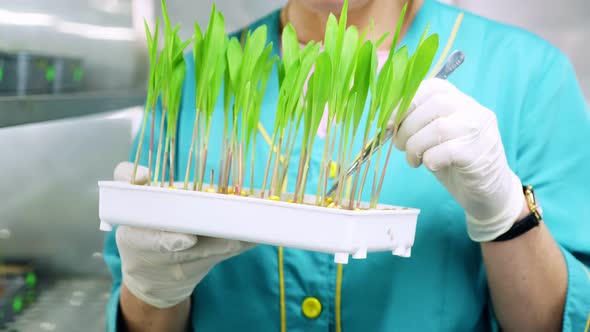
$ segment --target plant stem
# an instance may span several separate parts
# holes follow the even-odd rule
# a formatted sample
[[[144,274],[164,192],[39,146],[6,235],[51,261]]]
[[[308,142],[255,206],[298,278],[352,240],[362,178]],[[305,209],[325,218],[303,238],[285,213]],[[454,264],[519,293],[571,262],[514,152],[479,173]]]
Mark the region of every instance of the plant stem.
[[[273,168],[272,178],[270,186],[270,190],[269,195],[272,196],[276,189],[275,186],[277,185],[278,179],[277,179],[281,164],[280,160],[282,150],[283,138],[283,134],[282,132],[279,136],[277,149],[276,155],[275,164]]]
[[[161,177],[161,187],[164,187],[166,170],[167,166],[167,157],[169,153],[169,147],[170,139],[170,135],[167,135],[165,143],[165,148],[163,156],[163,165]]]
[[[264,198],[269,173],[271,165],[272,157],[275,151],[275,146],[274,144],[276,140],[276,131],[273,135],[272,142],[268,156],[264,174],[262,187],[261,188],[261,198]]]
[[[351,158],[352,158],[351,148],[349,147],[348,146],[346,160],[344,171],[343,181],[346,180],[349,185],[346,190],[345,197],[348,197],[348,205],[349,209],[353,210],[353,201],[355,201],[351,198],[354,196],[352,187],[355,187],[354,182],[358,180],[356,177],[354,179],[349,177],[346,173],[348,172],[349,166],[350,166],[352,162]],[[354,141],[354,139],[356,135],[356,130],[353,128],[351,141]],[[344,200],[341,201],[344,202]]]
[[[338,169],[339,167],[338,176],[339,181],[334,201],[337,206],[340,202],[342,190],[345,184],[340,181],[343,179],[343,173],[345,169],[344,164],[344,156],[343,147],[346,134],[345,121],[346,120],[342,119],[340,134],[340,141],[338,151]]]
[[[323,200],[325,200],[327,195],[326,192],[328,188],[327,183],[328,185],[328,180],[330,176],[330,172],[332,160],[334,153],[336,139],[336,131],[334,131],[334,137],[331,138],[329,155],[328,164],[326,165],[324,181],[323,196]],[[331,124],[328,125],[328,131],[331,127]]]
[[[326,165],[326,161],[327,161],[330,144],[330,136],[331,126],[328,122],[327,126],[325,139],[323,156],[320,165],[320,176],[318,182],[318,188],[316,192],[316,205],[323,206],[324,204],[326,194],[325,193],[327,185],[327,178],[329,175],[329,168],[330,164]],[[326,173],[325,168],[327,171]],[[327,120],[330,121],[330,119]]]
[[[298,196],[301,191],[301,186],[304,169],[305,162],[307,159],[307,154],[308,154],[306,141],[302,146],[302,151],[300,152],[299,163],[297,173],[296,183],[295,188],[294,201],[297,202],[298,200]]]
[[[214,183],[214,169],[211,169],[211,172],[209,184],[209,188],[212,192],[213,191]]]
[[[203,162],[203,155],[205,148],[206,143],[205,132],[205,123],[206,116],[204,113],[200,115],[205,119],[201,119],[200,121],[198,133],[198,140],[196,144],[197,147],[200,147],[195,167],[195,181],[196,185],[194,185],[197,191],[202,191],[203,175],[204,171]]]
[[[240,141],[239,145],[238,146],[238,155],[237,166],[238,164],[237,170],[238,170],[237,174],[238,180],[237,178],[236,195],[240,195],[243,185],[243,181],[244,159],[244,152],[243,141]]]
[[[256,153],[255,155],[256,141],[256,134],[254,134],[253,141],[252,140],[251,159],[251,163],[250,168],[251,166],[250,187],[250,195],[253,196],[254,194],[254,189],[255,185],[254,181],[255,159]]]
[[[145,133],[145,129],[147,121],[147,117],[149,109],[149,106],[146,105],[144,112],[143,118],[140,135],[138,145],[136,152],[134,163],[134,166],[131,179],[131,184],[135,184],[138,165],[143,143]]]
[[[295,129],[292,134],[290,133],[288,134],[287,147],[287,151],[286,158],[284,164],[284,168],[280,180],[283,185],[286,183],[288,169],[294,148],[297,135],[299,131],[302,116],[304,112],[300,112],[300,114],[295,125]]]
[[[170,146],[171,144],[170,151],[170,170],[169,183],[169,187],[173,188],[174,186],[175,174],[175,159],[176,139],[176,130],[174,130],[172,135],[171,136],[171,141]]]
[[[350,198],[350,202],[349,206],[352,210],[353,207],[356,193],[359,183],[358,182],[362,166],[360,164],[359,166],[355,172],[355,174],[353,182],[353,187]],[[363,151],[366,149],[369,133],[369,121],[367,121],[367,125],[365,128],[364,136],[362,146],[361,144],[362,149],[359,155],[362,156]],[[364,180],[366,176],[366,172],[363,178],[362,182],[364,183]],[[369,163],[371,158],[369,157],[367,161],[367,163]],[[359,191],[362,192],[362,189]]]
[[[201,166],[201,161],[203,153],[203,149],[202,148],[197,152],[196,150],[194,154],[195,156],[195,165],[193,175],[193,191],[197,191],[197,190],[199,183],[199,177],[200,171],[199,167]],[[195,135],[195,140],[190,144],[192,144],[198,148],[199,148],[202,140],[201,141],[202,131],[202,124],[200,120],[199,121],[199,126],[197,129],[197,135]]]
[[[234,192],[235,194],[238,185],[239,175],[239,169],[240,157],[239,144],[236,139],[234,150],[235,151],[233,160],[232,171],[233,169],[232,176],[232,188],[234,188]]]
[[[376,207],[375,200],[376,187],[378,176],[378,171],[380,163],[381,156],[382,150],[380,147],[377,152],[377,157],[374,168],[374,173],[372,186],[371,193],[370,204],[370,208],[374,208]]]
[[[211,121],[207,126],[203,143],[203,146],[201,158],[200,163],[201,161],[201,173],[199,179],[199,186],[198,190],[201,191],[203,185],[207,159],[208,155],[208,144],[210,135]]]
[[[365,182],[369,171],[372,160],[372,158],[369,158],[366,163],[364,172],[361,181],[358,192],[357,201],[357,208],[360,208],[362,193],[364,189]],[[358,171],[360,172],[360,167]]]
[[[208,151],[207,143],[205,141],[202,145],[199,158],[199,170],[197,171],[201,172],[197,175],[198,178],[197,191],[202,191],[204,182],[204,177],[206,169],[206,162]]]
[[[238,141],[239,143],[238,120],[238,115],[236,110],[236,106],[234,104],[234,116],[233,114],[234,121],[232,139],[232,143],[231,141],[232,148],[231,177],[232,186],[231,187],[235,190],[238,177],[239,152]]]
[[[148,181],[147,185],[151,187],[152,175],[153,152],[154,142],[155,120],[155,108],[156,107],[152,106],[151,128],[150,138],[150,142],[148,160]]]
[[[383,169],[379,182],[375,198],[375,202],[377,203],[381,192],[387,167],[390,159],[393,145],[393,141],[397,134],[398,128],[399,127],[395,125],[394,132],[391,139],[390,140],[390,144],[388,150],[388,151]]]
[[[160,163],[160,159],[164,132],[165,119],[167,111],[165,107],[163,109],[161,121],[160,126],[160,130],[158,138],[158,143],[156,161],[155,172],[154,177],[154,181],[157,187],[157,184],[159,175]]]
[[[305,196],[305,190],[307,187],[307,179],[309,168],[309,164],[311,160],[311,154],[313,150],[313,144],[315,141],[315,137],[316,133],[310,133],[312,132],[309,133],[310,137],[308,139],[308,144],[305,150],[307,157],[305,160],[305,163],[303,172],[302,187],[300,195],[300,203],[304,202]]]
[[[232,161],[233,155],[232,147],[230,145],[227,158],[225,161],[224,174],[223,183],[223,187],[221,190],[222,193],[229,193],[229,177],[231,170]]]
[[[228,150],[227,145],[228,141],[227,138],[228,124],[229,126],[228,112],[226,112],[224,116],[224,123],[222,135],[222,147],[220,153],[220,163],[218,171],[218,191],[222,192],[224,162],[227,158],[227,154]]]
[[[301,181],[302,181],[301,186],[301,190],[299,200],[298,202],[301,203],[304,201],[305,193],[307,182],[307,180],[309,165],[311,157],[311,148],[308,148],[310,149],[306,152],[307,156],[304,166],[303,175]],[[311,144],[310,142],[310,146],[312,146]]]
[[[188,185],[192,160],[194,151],[196,137],[197,135],[197,131],[199,119],[199,113],[197,108],[195,111],[195,120],[194,122],[192,136],[191,141],[191,145],[189,151],[187,165],[185,174],[184,185],[184,189],[186,190],[188,189]],[[196,177],[196,174],[193,175]]]
[[[230,123],[229,111],[227,117],[227,131],[224,132],[225,148],[225,157],[223,160],[223,166],[219,169],[220,175],[220,181],[218,184],[218,191],[221,193],[227,193],[228,185],[228,181],[231,162],[232,141],[232,137],[230,133],[233,132],[233,126],[235,125],[232,121],[232,125],[231,132],[229,127]]]

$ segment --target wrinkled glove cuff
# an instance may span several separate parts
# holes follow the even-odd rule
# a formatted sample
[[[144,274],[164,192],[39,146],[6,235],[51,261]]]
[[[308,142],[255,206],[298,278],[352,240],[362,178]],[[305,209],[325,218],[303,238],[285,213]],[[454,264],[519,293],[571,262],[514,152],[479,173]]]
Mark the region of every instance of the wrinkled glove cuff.
[[[168,298],[163,297],[157,289],[157,285],[154,285],[149,289],[144,286],[142,287],[145,283],[141,283],[126,275],[123,275],[123,282],[128,290],[136,297],[147,304],[159,309],[163,309],[170,308],[184,301],[191,296],[192,290],[186,294],[181,294],[179,292],[176,296]]]
[[[505,202],[503,211],[496,216],[485,220],[479,220],[466,213],[467,229],[469,236],[474,242],[488,242],[493,240],[505,233],[513,226],[522,212],[526,203],[522,189],[522,185],[520,180],[513,172],[512,174],[509,187],[510,189],[505,197]]]

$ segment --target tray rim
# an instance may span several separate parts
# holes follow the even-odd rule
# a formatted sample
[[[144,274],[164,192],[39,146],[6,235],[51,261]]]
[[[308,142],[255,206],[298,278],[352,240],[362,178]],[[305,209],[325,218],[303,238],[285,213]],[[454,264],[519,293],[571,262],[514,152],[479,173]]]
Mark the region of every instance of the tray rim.
[[[211,199],[223,200],[242,203],[249,202],[259,206],[272,206],[293,209],[305,210],[316,213],[358,217],[361,216],[386,215],[420,215],[421,209],[383,204],[378,205],[381,209],[366,210],[356,211],[340,209],[333,209],[311,205],[297,204],[281,201],[272,201],[272,200],[214,193],[186,190],[179,188],[171,189],[167,187],[161,187],[142,185],[134,185],[126,182],[116,181],[98,181],[99,188],[104,188],[134,191],[154,192],[159,194],[192,196],[193,197]]]

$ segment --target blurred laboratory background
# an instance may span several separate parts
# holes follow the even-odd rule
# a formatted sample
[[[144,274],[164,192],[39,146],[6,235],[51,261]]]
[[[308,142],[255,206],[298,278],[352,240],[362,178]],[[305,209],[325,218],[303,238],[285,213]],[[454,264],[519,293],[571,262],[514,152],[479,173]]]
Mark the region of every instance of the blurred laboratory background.
[[[114,166],[120,161],[128,159],[131,142],[139,127],[145,94],[147,59],[143,19],[153,23],[160,13],[158,0],[0,0],[0,175],[0,331],[78,331],[82,323],[86,331],[104,331],[104,309],[109,296],[110,278],[101,256],[104,234],[99,231],[97,181],[111,179]],[[590,58],[590,2],[586,0],[454,0],[444,2],[465,8],[478,14],[528,29],[544,37],[564,51],[573,62],[586,96],[590,99],[590,64],[584,60]],[[194,19],[206,25],[211,5],[215,2],[225,15],[230,32],[282,6],[286,0],[168,0],[171,21],[183,23],[182,35],[186,38],[190,36]]]

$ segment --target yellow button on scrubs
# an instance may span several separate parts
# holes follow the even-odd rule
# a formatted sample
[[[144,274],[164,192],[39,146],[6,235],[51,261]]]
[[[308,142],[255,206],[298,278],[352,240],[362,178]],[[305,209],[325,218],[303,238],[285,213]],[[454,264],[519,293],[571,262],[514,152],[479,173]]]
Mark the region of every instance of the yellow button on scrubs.
[[[307,297],[302,303],[301,308],[303,313],[306,317],[310,319],[314,319],[318,317],[321,313],[322,309],[322,305],[321,303],[317,298],[313,297]]]

